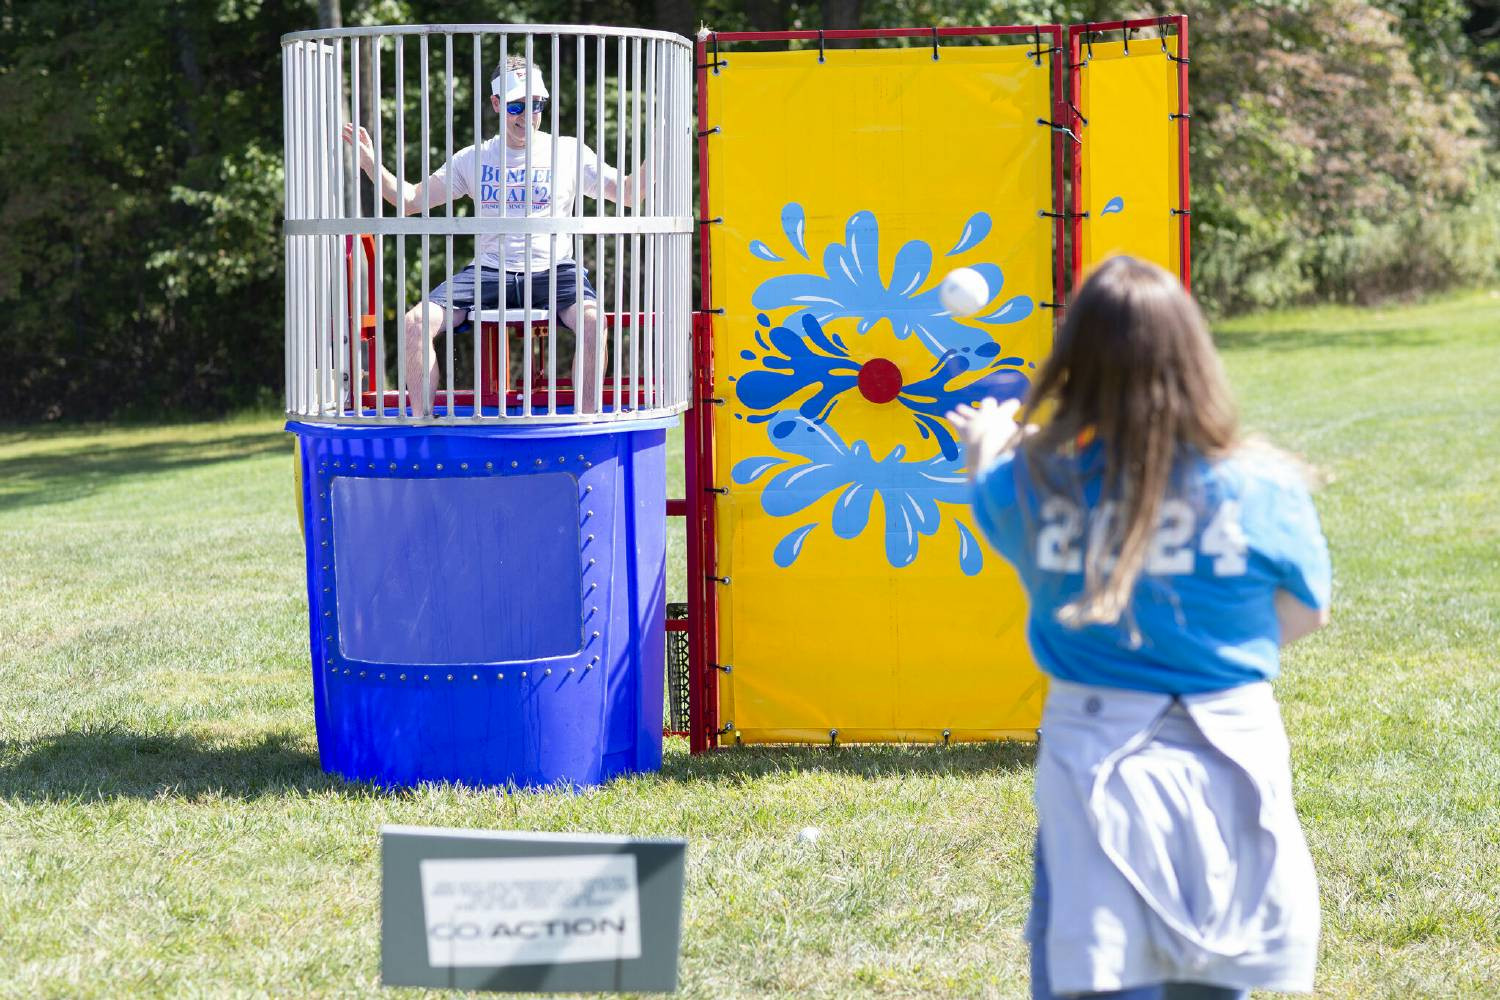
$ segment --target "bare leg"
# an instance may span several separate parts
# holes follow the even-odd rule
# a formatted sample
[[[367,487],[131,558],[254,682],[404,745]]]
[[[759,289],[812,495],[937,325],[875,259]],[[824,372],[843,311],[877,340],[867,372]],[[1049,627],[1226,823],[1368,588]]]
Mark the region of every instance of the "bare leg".
[[[608,354],[607,338],[601,337],[596,329],[600,314],[595,300],[585,300],[582,304],[582,327],[578,324],[579,303],[574,303],[559,313],[560,321],[575,332],[575,354],[573,368],[575,413],[602,413],[601,399],[598,391],[599,377]]]
[[[434,340],[444,326],[445,308],[427,300],[415,305],[406,315],[404,344],[407,384],[414,416],[425,417],[431,413],[438,373]]]

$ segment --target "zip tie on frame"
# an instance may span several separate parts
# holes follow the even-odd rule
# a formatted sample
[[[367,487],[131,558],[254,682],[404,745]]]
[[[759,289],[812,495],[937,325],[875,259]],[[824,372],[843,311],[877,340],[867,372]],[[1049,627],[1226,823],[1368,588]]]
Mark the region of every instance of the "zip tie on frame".
[[[708,63],[698,64],[696,68],[701,69],[712,69],[715,75],[718,75],[721,66],[728,66],[728,61],[720,59],[718,35],[714,32],[709,35],[712,41],[712,61]]]
[[[734,725],[733,720],[728,720],[723,727],[716,730],[716,735],[726,735],[734,730]]]
[[[1127,26],[1124,30],[1123,39],[1123,54],[1128,57],[1130,53],[1129,44],[1131,36],[1139,29]]]
[[[699,131],[697,133],[697,137],[700,139],[713,134],[719,134],[723,131],[720,126],[715,126],[708,129]]]
[[[1073,132],[1071,128],[1042,118],[1036,118],[1036,124],[1046,126],[1055,131],[1066,133],[1076,143],[1081,144],[1081,140],[1077,134]]]
[[[1190,64],[1190,58],[1180,57],[1171,53],[1167,45],[1167,37],[1164,33],[1159,36],[1162,52],[1171,61],[1181,64]]]
[[[1190,209],[1169,208],[1169,213],[1174,216],[1191,216],[1192,213]]]
[[[704,492],[720,495],[728,495],[729,491],[728,487],[705,487]]]
[[[1084,127],[1088,125],[1088,120],[1083,115],[1076,105],[1069,102],[1068,106],[1073,113]]]
[[[1061,51],[1060,46],[1050,46],[1043,48],[1041,41],[1039,28],[1034,29],[1034,43],[1033,50],[1028,57],[1033,59],[1035,66],[1042,67],[1042,55],[1049,55]]]
[[[1087,48],[1087,55],[1085,61],[1085,65],[1094,58],[1093,45],[1095,38],[1099,33],[1093,30],[1093,22],[1089,22],[1085,28],[1084,37],[1084,41]]]
[[[720,577],[713,575],[709,575],[705,578],[709,581],[724,585],[729,585],[731,582],[731,578],[727,576]]]
[[[726,398],[707,396],[705,397],[700,397],[700,402],[710,403],[714,405],[721,406],[726,404]],[[727,492],[727,487],[724,491]]]
[[[733,668],[732,664],[713,664],[713,668],[727,674],[732,673]]]
[[[1086,211],[1081,213],[1074,213],[1066,211],[1060,213],[1056,212],[1051,212],[1044,209],[1038,211],[1038,216],[1043,217],[1060,219],[1081,218],[1088,218],[1090,214]]]
[[[933,61],[939,61],[939,36],[937,26],[931,27],[932,37],[932,54]]]
[[[1169,113],[1169,120],[1187,120],[1192,118],[1191,113]]]
[[[818,60],[820,64],[825,62],[825,47],[824,30],[819,28],[818,33],[819,56]]]
[[[1037,303],[1041,308],[1056,309],[1062,309],[1066,306],[1064,302],[1044,302],[1046,301]]]

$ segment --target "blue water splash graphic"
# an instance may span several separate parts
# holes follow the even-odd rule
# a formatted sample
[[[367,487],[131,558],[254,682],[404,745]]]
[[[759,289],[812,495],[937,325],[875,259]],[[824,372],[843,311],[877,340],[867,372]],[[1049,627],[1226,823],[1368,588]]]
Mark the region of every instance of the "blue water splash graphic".
[[[806,226],[805,213],[801,205],[796,203],[788,203],[783,209],[781,219],[784,232],[793,248],[805,259],[809,259],[805,246],[805,232]]]
[[[975,349],[994,340],[987,331],[951,316],[940,301],[937,282],[924,291],[922,287],[932,277],[933,251],[928,243],[916,240],[905,243],[897,252],[888,284],[880,272],[879,224],[873,212],[858,211],[846,221],[844,243],[830,243],[823,252],[823,274],[789,274],[769,278],[752,292],[751,304],[767,312],[791,306],[795,310],[782,321],[795,328],[802,316],[812,316],[822,325],[836,319],[854,318],[856,333],[866,335],[882,320],[888,323],[898,340],[915,336],[937,358],[954,349]],[[988,325],[1012,324],[1029,316],[1036,306],[1030,297],[1021,294],[999,304],[997,308],[974,321]],[[793,247],[805,258],[805,216],[801,206],[793,202],[783,209],[782,222]],[[988,217],[979,212],[968,221],[956,247],[975,245],[988,234]],[[983,263],[972,266],[984,276],[993,296],[1003,288],[1003,273],[997,264]]]
[[[1121,197],[1116,196],[1109,199],[1105,206],[1100,210],[1100,215],[1115,214],[1122,213],[1124,209],[1124,202]]]
[[[781,262],[785,259],[774,253],[767,244],[760,240],[753,240],[749,245],[749,250],[752,255],[764,260],[774,262]]]
[[[991,220],[988,214],[983,212],[976,212],[966,223],[958,241],[953,248],[948,251],[944,256],[953,256],[968,250],[980,243],[988,236],[991,229]]]
[[[782,568],[786,568],[792,565],[800,554],[804,543],[809,534],[818,526],[815,522],[800,527],[784,538],[774,547],[773,558],[775,563]]]
[[[851,358],[848,349],[829,337],[814,317],[803,315],[804,337],[781,325],[769,332],[771,347],[756,368],[734,382],[736,399],[749,410],[760,411],[748,417],[751,422],[767,422],[790,400],[810,389],[816,390],[797,406],[797,412],[814,423],[824,423],[842,395],[857,390],[861,363]],[[941,419],[959,403],[974,404],[985,397],[1001,401],[1024,396],[1031,382],[1022,369],[1028,362],[1016,355],[995,360],[1001,349],[999,345],[991,341],[973,350],[952,350],[938,358],[925,377],[902,386],[893,401],[910,411],[921,437],[935,439],[944,458],[956,459],[958,446],[951,430]]]
[[[784,457],[758,456],[740,460],[731,471],[733,481],[744,486],[779,468],[761,491],[761,507],[772,517],[787,517],[801,512],[826,497],[837,493],[830,527],[838,538],[853,539],[869,528],[873,499],[878,495],[883,506],[886,561],[898,569],[916,560],[921,538],[936,535],[943,521],[939,504],[967,504],[968,487],[959,462],[939,456],[924,460],[905,461],[905,447],[897,445],[883,459],[876,460],[864,440],[847,445],[836,432],[791,410],[774,415],[767,430],[781,451],[805,460],[797,463]],[[798,526],[775,546],[774,558],[778,566],[788,567],[796,560],[818,523]],[[965,575],[974,575],[982,569],[983,556],[968,530],[955,519],[959,533],[960,565]]]

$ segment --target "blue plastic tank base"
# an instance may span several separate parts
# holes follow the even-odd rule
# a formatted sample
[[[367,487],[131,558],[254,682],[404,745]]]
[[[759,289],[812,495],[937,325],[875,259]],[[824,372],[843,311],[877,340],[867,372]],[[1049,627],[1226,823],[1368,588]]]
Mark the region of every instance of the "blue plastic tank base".
[[[622,774],[655,771],[661,765],[665,640],[665,433],[674,418],[575,425],[499,427],[287,424],[300,441],[315,716],[322,767],[349,779],[397,787],[435,780],[478,786],[588,786]]]

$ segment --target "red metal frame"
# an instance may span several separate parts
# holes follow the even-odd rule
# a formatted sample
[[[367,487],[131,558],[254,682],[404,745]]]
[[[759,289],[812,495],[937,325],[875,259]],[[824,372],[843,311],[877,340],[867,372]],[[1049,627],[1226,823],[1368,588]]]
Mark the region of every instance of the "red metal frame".
[[[1068,29],[1069,79],[1069,119],[1076,134],[1083,135],[1075,110],[1079,105],[1082,38],[1088,33],[1108,31],[1125,31],[1149,27],[1174,26],[1178,38],[1177,73],[1179,94],[1178,111],[1184,116],[1177,119],[1179,135],[1178,177],[1179,183],[1179,257],[1182,283],[1191,291],[1191,226],[1189,118],[1188,63],[1188,18],[1184,15],[1167,15],[1162,17],[1070,25]],[[1072,244],[1072,281],[1076,283],[1082,268],[1081,231],[1082,194],[1081,189],[1081,157],[1075,153],[1071,166],[1071,190],[1069,198]]]
[[[690,752],[700,753],[716,745],[718,725],[717,656],[717,611],[713,579],[717,562],[715,513],[708,487],[713,480],[714,430],[710,399],[713,393],[711,246],[700,225],[698,232],[700,279],[700,311],[694,313],[692,352],[692,404],[685,427],[688,586],[689,686]],[[710,180],[707,134],[706,39],[700,36],[695,45],[696,118],[698,131],[699,193],[699,220],[708,219]]]

